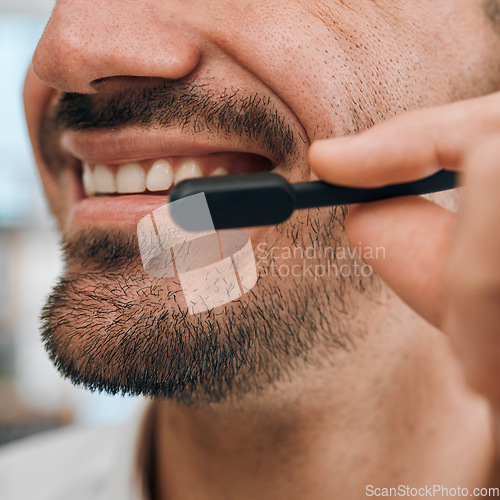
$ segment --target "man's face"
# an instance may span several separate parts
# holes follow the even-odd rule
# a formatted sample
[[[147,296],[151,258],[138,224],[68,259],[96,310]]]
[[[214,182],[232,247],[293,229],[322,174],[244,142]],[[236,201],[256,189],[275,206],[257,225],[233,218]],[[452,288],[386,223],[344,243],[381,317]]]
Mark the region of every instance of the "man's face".
[[[354,133],[405,110],[488,93],[498,85],[490,70],[496,63],[495,37],[479,1],[473,0],[334,0],[322,2],[295,0],[224,0],[211,2],[166,0],[59,0],[36,52],[26,83],[25,96],[28,125],[45,191],[63,236],[67,271],[47,303],[43,316],[45,345],[59,368],[76,382],[108,391],[172,397],[188,403],[218,401],[265,388],[299,367],[319,363],[337,350],[351,347],[355,340],[380,328],[381,322],[371,298],[381,288],[375,277],[360,275],[356,257],[321,252],[320,248],[348,248],[342,229],[346,208],[301,211],[281,226],[248,230],[261,271],[257,286],[238,300],[199,315],[189,315],[178,280],[152,277],[143,271],[135,229],[140,219],[166,202],[166,191],[148,191],[137,177],[123,177],[119,183],[143,194],[86,195],[82,186],[82,172],[101,170],[100,187],[116,183],[120,165],[138,162],[146,177],[157,160],[169,161],[174,177],[193,158],[204,175],[221,166],[230,173],[272,169],[293,182],[312,180],[306,153],[312,140]],[[343,276],[317,277],[306,265],[304,272],[287,276],[285,270],[302,261],[302,253],[293,250],[310,248],[307,265],[344,267]]]

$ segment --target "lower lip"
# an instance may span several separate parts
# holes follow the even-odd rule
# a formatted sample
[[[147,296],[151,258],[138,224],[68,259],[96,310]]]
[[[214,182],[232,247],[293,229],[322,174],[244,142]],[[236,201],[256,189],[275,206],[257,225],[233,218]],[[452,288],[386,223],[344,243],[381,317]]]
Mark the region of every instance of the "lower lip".
[[[135,230],[136,226],[143,217],[155,210],[168,203],[168,196],[136,194],[135,195],[103,196],[89,198],[85,198],[77,202],[70,215],[68,223],[73,226],[90,226],[95,227],[102,226]]]
[[[87,228],[118,229],[133,232],[137,232],[137,226],[141,219],[155,210],[167,204],[169,199],[168,195],[157,195],[135,194],[133,195],[105,196],[99,196],[88,198],[84,198],[77,202],[71,212],[68,221],[68,229],[78,230]],[[273,226],[241,228],[249,236],[252,243],[264,239],[266,233],[274,230]]]

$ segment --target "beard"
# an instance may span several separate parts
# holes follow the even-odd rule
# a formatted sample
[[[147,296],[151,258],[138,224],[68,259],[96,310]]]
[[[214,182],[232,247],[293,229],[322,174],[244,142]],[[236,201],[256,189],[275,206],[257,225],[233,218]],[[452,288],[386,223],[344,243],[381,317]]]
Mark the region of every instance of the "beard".
[[[279,256],[273,250],[257,256],[259,274],[257,283],[251,291],[229,304],[195,315],[188,314],[179,281],[173,279],[155,278],[143,272],[136,235],[129,232],[96,228],[64,235],[62,246],[66,265],[64,274],[48,299],[42,314],[42,338],[49,355],[61,373],[75,384],[97,391],[173,399],[187,405],[199,406],[214,403],[237,401],[250,393],[258,393],[289,377],[305,363],[309,366],[329,360],[340,350],[349,350],[364,332],[357,321],[354,328],[356,295],[376,288],[373,275],[299,276],[283,275],[275,271],[285,265],[289,268],[301,260]],[[314,269],[332,269],[333,253],[321,252],[318,248],[338,249],[347,244],[342,238],[344,208],[303,211],[276,229],[274,242],[259,243],[268,249],[285,248],[303,251],[290,253],[295,256],[314,246],[316,250],[307,263]],[[347,256],[342,263],[344,269],[355,266],[355,259]]]
[[[191,405],[200,405],[241,400],[245,395],[262,391],[297,372],[301,365],[328,362],[340,350],[351,349],[364,330],[356,316],[356,296],[367,290],[378,290],[373,275],[339,274],[318,276],[305,272],[299,276],[274,272],[283,264],[287,270],[303,263],[303,252],[294,253],[294,249],[327,248],[349,248],[343,230],[346,206],[302,211],[267,234],[265,255],[257,255],[258,279],[255,286],[237,300],[209,311],[190,316],[178,280],[152,277],[143,271],[137,235],[121,230],[87,229],[76,232],[63,231],[64,274],[49,298],[42,314],[42,334],[44,345],[57,368],[74,383],[96,391],[167,398]],[[196,83],[165,82],[157,86],[125,91],[111,95],[64,94],[45,115],[39,138],[42,156],[56,178],[67,169],[66,159],[59,146],[61,133],[67,130],[96,130],[132,126],[146,129],[175,127],[194,136],[201,130],[244,137],[272,154],[289,174],[304,161],[297,149],[297,133],[273,106],[269,99],[258,95],[248,96],[227,89],[218,94]],[[360,258],[342,257],[315,251],[308,258],[308,266],[324,269],[342,265],[351,270]],[[275,255],[274,246],[291,249],[292,257]]]

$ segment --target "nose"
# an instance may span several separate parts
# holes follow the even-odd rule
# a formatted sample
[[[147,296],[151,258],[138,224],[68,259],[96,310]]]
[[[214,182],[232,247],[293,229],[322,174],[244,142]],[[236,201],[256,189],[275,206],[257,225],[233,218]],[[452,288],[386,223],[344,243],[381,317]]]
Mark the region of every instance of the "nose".
[[[194,32],[181,17],[184,2],[167,0],[147,0],[141,3],[134,0],[59,0],[53,12],[35,52],[32,64],[33,70],[42,81],[51,87],[66,92],[93,93],[98,82],[105,78],[118,77],[157,77],[169,79],[180,79],[191,73],[199,64],[201,57],[201,45]]]

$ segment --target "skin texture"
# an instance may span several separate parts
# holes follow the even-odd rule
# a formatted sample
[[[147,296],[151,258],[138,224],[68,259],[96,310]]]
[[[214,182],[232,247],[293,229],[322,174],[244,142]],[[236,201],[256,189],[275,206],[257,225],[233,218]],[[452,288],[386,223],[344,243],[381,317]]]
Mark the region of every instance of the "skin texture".
[[[500,210],[493,191],[498,184],[498,95],[475,99],[500,88],[497,31],[480,2],[471,0],[419,1],[216,1],[211,3],[150,0],[140,4],[127,0],[59,0],[34,56],[25,89],[27,120],[43,185],[65,241],[67,271],[44,312],[46,346],[62,373],[89,387],[156,396],[153,413],[154,440],[152,494],[157,499],[320,499],[365,497],[365,485],[385,486],[439,484],[471,488],[488,485],[494,475],[496,447],[490,401],[498,399],[497,349],[499,272],[497,231]],[[467,187],[459,219],[425,199],[394,200],[346,210],[303,211],[281,227],[260,229],[250,233],[254,246],[307,247],[314,241],[337,246],[357,245],[386,248],[384,258],[368,259],[380,276],[351,279],[284,278],[269,276],[269,259],[253,292],[209,315],[186,317],[177,283],[150,278],[143,272],[133,237],[134,225],[72,223],[70,215],[75,199],[74,159],[61,149],[60,140],[68,124],[54,114],[66,93],[89,94],[86,98],[73,96],[80,117],[93,106],[104,111],[119,94],[125,99],[166,87],[178,92],[195,84],[201,97],[240,104],[256,96],[295,139],[277,161],[279,171],[292,181],[320,178],[341,184],[371,186],[420,178],[442,166],[464,171]],[[178,115],[160,128],[168,141],[183,134],[202,140],[241,140],[236,128],[208,130],[208,124],[180,126]],[[414,108],[430,108],[402,115],[354,138],[328,140],[309,147],[314,141],[353,134]],[[139,132],[149,133],[158,123],[132,124]],[[120,131],[119,113],[117,124],[107,126],[109,140]],[[100,130],[97,119],[83,133]],[[273,157],[277,149],[269,144],[262,147]],[[469,98],[451,108],[437,106]],[[204,108],[199,104],[194,116],[203,116]],[[435,198],[446,204],[452,194]]]

